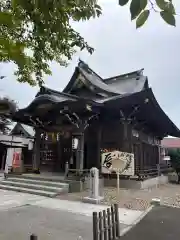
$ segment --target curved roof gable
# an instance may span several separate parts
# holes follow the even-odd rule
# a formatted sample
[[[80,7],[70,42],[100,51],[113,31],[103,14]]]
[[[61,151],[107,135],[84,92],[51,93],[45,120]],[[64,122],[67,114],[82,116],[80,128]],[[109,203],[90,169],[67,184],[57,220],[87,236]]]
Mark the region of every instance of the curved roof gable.
[[[63,91],[63,92],[67,93],[71,93],[72,90],[76,88],[78,79],[78,75],[80,74],[84,77],[83,84],[91,90],[89,91],[93,91],[100,94],[104,92],[108,95],[105,97],[110,97],[116,95],[121,95],[129,93],[133,93],[141,91],[147,86],[148,88],[148,83],[147,79],[148,78],[143,75],[143,69],[129,73],[110,78],[106,79],[101,78],[98,74],[91,69],[87,64],[80,60],[70,81]],[[80,82],[83,79],[79,79]]]
[[[121,90],[122,94],[125,94],[139,92],[146,88],[150,87],[149,86],[147,77],[143,75],[143,70],[145,69],[140,69],[140,70],[113,77],[105,79],[104,80],[104,81],[108,86],[113,87],[119,90]]]
[[[112,108],[123,109],[127,109],[134,106],[139,106],[139,110],[137,113],[136,117],[139,121],[142,120],[148,123],[148,124],[156,126],[156,130],[165,135],[165,136],[169,135],[171,136],[180,137],[180,131],[177,127],[170,119],[160,106],[155,97],[151,88],[149,88],[140,92],[132,94],[128,94],[123,96],[116,96],[109,99],[107,99],[103,102],[105,107]]]
[[[20,132],[22,131],[26,137],[34,138],[33,137],[35,136],[35,132],[33,128],[33,127],[20,123],[16,123],[16,124],[12,130],[11,131],[9,135],[15,135]]]
[[[102,78],[96,73],[91,69],[90,69],[88,65],[82,61],[79,61],[79,63],[77,67],[76,66],[75,71],[70,81],[64,89],[63,92],[67,93],[71,93],[71,92],[77,85],[77,81],[83,81],[83,85],[84,85],[90,89],[88,90],[98,93],[104,92],[111,96],[114,95],[118,94],[118,95],[122,93],[120,91],[116,91],[116,89],[112,87],[110,87],[106,84],[104,83]],[[80,73],[82,75],[84,79],[78,78],[79,76]]]

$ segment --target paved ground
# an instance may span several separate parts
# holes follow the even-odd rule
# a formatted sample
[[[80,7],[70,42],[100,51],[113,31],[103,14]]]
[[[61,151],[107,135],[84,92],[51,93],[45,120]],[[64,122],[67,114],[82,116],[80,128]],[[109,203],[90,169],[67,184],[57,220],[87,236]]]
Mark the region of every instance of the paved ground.
[[[124,208],[138,210],[142,210],[142,211],[148,208],[149,208],[152,198],[161,198],[162,203],[166,205],[175,206],[180,207],[180,185],[172,184],[165,184],[167,185],[163,185],[149,189],[140,190],[126,189],[120,189],[120,193],[118,195],[116,188],[105,188],[104,190],[104,194],[105,198],[103,202],[103,204],[105,204],[109,205],[114,203],[118,203],[120,208]],[[81,193],[72,193],[67,196],[68,195],[60,196],[58,198],[71,200],[75,201],[79,201],[83,196],[87,196],[89,192],[83,192]]]
[[[107,208],[107,206],[103,205],[86,204],[86,203],[41,197],[29,194],[13,192],[4,190],[0,190],[0,239],[5,240],[17,239],[20,240],[28,239],[28,236],[33,233],[38,235],[40,240],[52,240],[61,239],[76,240],[81,235],[83,239],[92,240],[92,211],[100,211]],[[121,208],[119,210],[120,224],[121,232],[127,229],[135,223],[135,221],[141,217],[143,213],[142,211],[137,211]]]
[[[41,200],[45,199],[47,198],[39,196],[28,194],[4,190],[1,189],[0,192],[0,211],[3,210],[10,209],[16,207],[25,205],[30,204],[34,202],[34,203]]]
[[[14,239],[21,240],[27,239],[33,233],[38,235],[39,239],[48,240],[46,239],[53,240],[60,240],[58,239],[67,240],[65,239],[72,240],[76,240],[81,235],[83,239],[92,240],[92,224],[91,217],[75,214],[70,213],[62,211],[58,211],[50,209],[33,206],[24,206],[22,207],[15,207],[10,210],[0,211],[0,239],[5,240],[9,240]]]
[[[123,240],[136,240],[134,239],[143,240],[145,239],[148,240],[156,239],[161,240],[168,240],[172,239],[175,240],[179,240],[180,236],[180,229],[179,225],[180,213],[180,209],[176,208],[161,206],[162,207],[157,207],[155,208],[146,215],[143,220],[122,237],[120,238]]]
[[[76,202],[64,200],[61,200],[48,198],[40,201],[36,201],[31,203],[32,205],[46,208],[55,210],[64,211],[72,213],[78,214],[89,217],[92,217],[93,210],[94,211],[98,212],[108,208],[107,207],[106,205],[101,205],[89,204],[80,202]],[[144,212],[142,211],[131,210],[123,208],[119,208],[119,217],[120,223],[122,223],[128,225],[133,225],[135,221],[141,217]]]
[[[67,196],[61,196],[61,199],[54,199],[22,193],[18,193],[4,190],[0,190],[0,239],[10,240],[13,239],[27,239],[28,235],[32,233],[38,234],[41,239],[60,239],[61,235],[63,239],[73,240],[81,236],[85,239],[92,240],[92,211],[100,211],[107,208],[107,204],[118,202],[121,208],[119,209],[120,215],[121,230],[125,231],[132,227],[137,220],[142,216],[143,212],[142,210],[147,209],[152,198],[156,197],[161,198],[162,203],[167,205],[180,207],[180,185],[174,185],[168,184],[160,187],[146,190],[120,190],[119,196],[114,188],[105,189],[105,196],[104,205],[98,205],[86,204],[81,202],[77,202],[85,193],[86,197],[88,192],[79,194],[70,194]],[[176,233],[179,238],[180,232],[179,223],[180,209],[176,208],[167,208],[161,207],[157,209],[154,209],[131,231],[126,234],[123,238],[130,240],[137,234],[137,239],[144,240],[144,236],[150,240],[154,237],[160,237],[159,240],[170,239],[170,236]],[[169,238],[162,236],[160,236],[165,233]],[[67,199],[72,200],[76,201],[68,201]],[[137,209],[135,211],[131,209]]]

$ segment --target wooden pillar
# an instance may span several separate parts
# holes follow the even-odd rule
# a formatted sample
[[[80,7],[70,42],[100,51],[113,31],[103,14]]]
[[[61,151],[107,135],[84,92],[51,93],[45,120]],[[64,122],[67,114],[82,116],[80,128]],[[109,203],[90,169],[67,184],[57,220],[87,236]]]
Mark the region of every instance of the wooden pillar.
[[[161,146],[159,145],[156,146],[157,150],[157,164],[160,164],[161,162]]]
[[[126,152],[131,153],[132,151],[132,131],[131,126],[127,120],[126,120],[124,121],[123,122],[123,151]]]
[[[80,171],[84,169],[84,132],[83,130],[80,136],[79,143],[79,169]]]
[[[101,151],[100,153],[101,147],[101,135],[102,129],[100,125],[99,124],[95,124],[97,125],[90,126],[86,133],[87,135],[86,141],[87,147],[86,162],[87,160],[87,168],[89,169],[93,167],[96,167],[100,169],[101,165]]]
[[[35,171],[39,169],[40,167],[40,142],[41,140],[40,131],[41,130],[37,129],[35,131],[35,142],[33,152],[33,168]]]
[[[57,139],[56,148],[57,155],[55,161],[54,171],[59,172],[63,171],[62,170],[62,142],[61,138],[63,137],[59,136]]]
[[[144,162],[144,147],[143,142],[141,142],[141,146],[140,149],[141,153],[140,160],[141,158],[140,163],[140,170],[143,170]]]
[[[100,170],[101,168],[101,139],[102,127],[100,124],[99,127],[97,130],[97,151],[96,155],[97,161],[96,159],[97,163],[97,166]]]
[[[78,140],[79,140],[78,145],[76,157],[76,169],[79,169],[80,171],[84,169],[84,130],[83,130],[79,133]]]

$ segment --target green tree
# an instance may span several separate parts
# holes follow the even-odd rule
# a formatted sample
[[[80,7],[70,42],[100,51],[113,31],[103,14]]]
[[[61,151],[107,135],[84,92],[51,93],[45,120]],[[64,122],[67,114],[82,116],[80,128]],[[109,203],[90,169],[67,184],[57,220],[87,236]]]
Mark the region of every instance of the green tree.
[[[149,17],[150,13],[152,10],[160,14],[161,18],[168,24],[174,26],[176,25],[175,14],[176,16],[175,8],[173,4],[173,0],[119,0],[119,4],[120,6],[124,6],[129,3],[130,3],[130,8],[131,20],[135,20],[136,22],[136,27],[138,28],[144,25],[144,24],[147,20]]]
[[[101,7],[97,4],[97,0],[0,0],[0,62],[13,62],[17,65],[17,70],[15,73],[19,82],[26,82],[32,85],[40,84],[42,86],[44,74],[51,74],[49,63],[54,60],[64,67],[71,58],[75,51],[85,49],[91,54],[93,50],[84,39],[71,25],[72,21],[81,21],[100,16],[101,12]],[[124,7],[129,1],[130,5],[131,20],[136,19],[136,26],[141,27],[148,18],[151,10],[159,12],[161,16],[167,23],[175,26],[175,11],[172,0],[119,0],[119,4]]]
[[[9,117],[12,114],[10,113],[14,113],[17,109],[17,105],[14,101],[9,98],[8,98],[5,97],[0,99],[0,133],[2,134],[6,134],[10,131],[10,127],[12,123],[12,122]]]
[[[43,84],[43,74],[51,74],[49,66],[50,61],[55,61],[62,65],[66,65],[67,61],[71,59],[72,56],[77,49],[87,49],[88,53],[93,53],[93,48],[89,46],[82,36],[72,27],[71,22],[74,21],[87,20],[93,17],[98,17],[101,13],[101,9],[99,5],[97,5],[97,0],[0,0],[0,62],[14,62],[18,67],[16,74],[19,82],[28,82],[30,85]]]
[[[174,150],[169,150],[168,153],[169,157],[170,155],[171,161],[172,166],[176,172],[176,173],[178,177],[178,183],[180,183],[180,149],[172,149]]]
[[[0,133],[3,134],[8,134],[8,133],[10,130],[10,125],[12,124],[11,120],[6,118],[7,117],[1,116],[0,117]]]

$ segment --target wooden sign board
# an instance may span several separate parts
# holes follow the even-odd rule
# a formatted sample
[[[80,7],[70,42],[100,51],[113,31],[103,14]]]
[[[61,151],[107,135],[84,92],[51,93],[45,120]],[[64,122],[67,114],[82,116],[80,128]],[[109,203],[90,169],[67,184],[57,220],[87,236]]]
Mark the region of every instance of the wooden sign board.
[[[134,154],[125,152],[117,151],[114,151],[110,152],[106,152],[101,154],[101,167],[102,173],[106,173],[109,174],[113,172],[116,172],[118,168],[119,170],[119,174],[122,175],[133,176],[135,172],[134,169]]]

